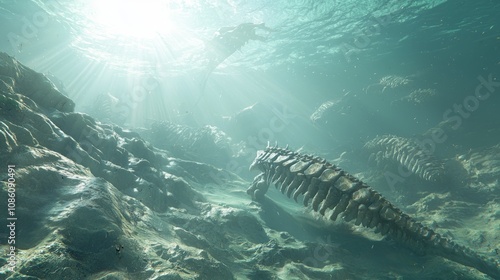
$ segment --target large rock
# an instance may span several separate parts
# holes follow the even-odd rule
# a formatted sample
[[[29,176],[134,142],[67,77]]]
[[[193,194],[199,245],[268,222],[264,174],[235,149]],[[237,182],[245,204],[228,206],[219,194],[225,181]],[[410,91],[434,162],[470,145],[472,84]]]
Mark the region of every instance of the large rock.
[[[70,112],[74,110],[75,104],[71,99],[59,92],[52,82],[42,74],[34,71],[23,65],[13,58],[4,53],[0,53],[0,83],[3,83],[3,87],[11,88],[14,91],[30,98],[40,106],[47,109],[55,109],[64,112]]]

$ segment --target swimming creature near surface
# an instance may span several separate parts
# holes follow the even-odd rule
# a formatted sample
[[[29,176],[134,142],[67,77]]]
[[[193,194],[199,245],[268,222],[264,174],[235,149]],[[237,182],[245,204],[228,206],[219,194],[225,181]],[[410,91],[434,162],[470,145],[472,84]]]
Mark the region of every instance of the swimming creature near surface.
[[[257,34],[257,31],[260,31],[270,32],[274,30],[265,26],[265,23],[256,24],[252,23],[243,23],[234,27],[222,27],[215,33],[213,38],[206,44],[206,58],[208,62],[202,75],[201,86],[201,92],[200,96],[196,102],[195,105],[199,102],[203,94],[209,76],[218,66],[235,52],[243,47],[247,43],[252,40],[265,41],[266,37]]]
[[[414,251],[420,253],[440,256],[464,265],[472,267],[496,279],[500,279],[500,266],[497,261],[483,257],[466,247],[459,245],[413,219],[403,212],[366,184],[341,169],[321,158],[302,154],[286,149],[268,146],[264,151],[258,151],[257,155],[249,170],[258,170],[262,173],[257,175],[247,192],[254,200],[262,200],[271,183],[284,194],[297,200],[299,196],[303,195],[303,203],[306,207],[311,201],[313,210],[334,221],[341,215],[346,222],[353,221],[357,225],[361,225],[368,228],[373,228],[382,234],[410,247]]]

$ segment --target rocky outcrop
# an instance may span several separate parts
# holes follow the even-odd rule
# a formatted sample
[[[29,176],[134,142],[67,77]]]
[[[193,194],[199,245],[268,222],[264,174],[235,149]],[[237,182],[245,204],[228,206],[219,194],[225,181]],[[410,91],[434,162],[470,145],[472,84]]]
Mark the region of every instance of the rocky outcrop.
[[[109,279],[109,277],[125,279],[163,279],[169,275],[180,278],[179,273],[169,265],[162,265],[162,269],[152,269],[149,248],[153,246],[168,247],[172,242],[158,237],[160,231],[170,236],[176,233],[159,215],[178,211],[192,218],[200,213],[200,204],[205,204],[205,198],[193,188],[192,183],[214,183],[213,176],[220,183],[239,177],[208,165],[196,163],[196,169],[187,161],[174,158],[166,151],[154,148],[137,134],[113,125],[101,124],[86,114],[73,112],[74,104],[70,99],[62,94],[41,74],[37,73],[4,54],[0,54],[0,162],[6,163],[0,172],[1,184],[0,197],[5,198],[12,192],[12,182],[15,182],[16,205],[14,214],[17,219],[15,251],[16,255],[13,261],[4,256],[0,258],[0,278],[5,279],[31,278],[36,279]],[[189,249],[179,250],[175,253],[185,256],[176,261],[172,258],[167,261],[182,266],[192,275],[201,275],[208,272],[222,275],[222,279],[234,279],[227,266],[208,254],[201,257]],[[9,234],[4,226],[0,232],[1,239],[6,241]],[[167,260],[153,254],[154,262],[166,264]],[[0,204],[1,209],[7,209],[7,199],[1,199]],[[155,242],[147,242],[148,236],[156,234]],[[7,174],[7,164],[12,167]],[[183,229],[185,224],[175,224]],[[172,220],[179,216],[172,214]]]

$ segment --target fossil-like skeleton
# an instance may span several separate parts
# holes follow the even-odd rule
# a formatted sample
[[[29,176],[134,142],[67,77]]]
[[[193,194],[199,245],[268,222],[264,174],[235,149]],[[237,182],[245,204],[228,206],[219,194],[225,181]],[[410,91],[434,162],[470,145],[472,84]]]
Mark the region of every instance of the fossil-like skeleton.
[[[268,147],[259,153],[249,169],[262,171],[255,178],[247,192],[253,199],[258,200],[262,199],[272,182],[282,193],[297,200],[303,194],[303,203],[306,207],[311,201],[313,210],[334,221],[341,215],[346,222],[353,221],[355,224],[374,229],[383,235],[405,244],[418,253],[438,255],[461,264],[472,267],[496,279],[500,279],[500,266],[496,261],[481,256],[470,249],[457,244],[411,218],[366,184],[348,173],[323,159],[291,151],[286,148]]]

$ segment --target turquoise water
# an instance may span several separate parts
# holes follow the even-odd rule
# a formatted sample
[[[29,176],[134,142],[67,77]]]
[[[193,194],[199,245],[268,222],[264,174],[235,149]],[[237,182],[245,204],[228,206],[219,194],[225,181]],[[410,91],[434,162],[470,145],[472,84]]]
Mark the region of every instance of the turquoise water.
[[[40,113],[50,116],[52,129],[61,133],[46,141],[73,141],[63,153],[88,148],[93,159],[85,176],[106,178],[114,185],[98,182],[115,192],[126,195],[157,222],[166,220],[164,228],[154,227],[147,236],[167,236],[172,248],[147,251],[169,264],[170,260],[162,254],[180,249],[172,235],[193,248],[204,249],[205,229],[201,226],[189,233],[191,224],[205,212],[219,231],[214,238],[221,249],[217,261],[228,266],[234,275],[252,275],[247,279],[272,279],[302,274],[316,280],[329,273],[324,263],[345,265],[347,275],[357,275],[357,264],[367,261],[367,270],[377,270],[377,279],[430,279],[437,270],[436,279],[447,279],[452,275],[482,275],[456,263],[415,257],[410,252],[393,250],[392,243],[365,238],[367,228],[332,232],[328,223],[317,223],[304,213],[304,208],[271,189],[266,195],[272,200],[267,205],[253,202],[240,185],[247,187],[257,173],[248,171],[256,152],[271,143],[326,159],[366,182],[395,205],[445,236],[471,248],[480,255],[498,259],[498,213],[500,161],[500,121],[498,117],[500,81],[500,3],[496,1],[321,1],[305,0],[283,1],[195,0],[103,1],[36,0],[16,1],[0,0],[0,49],[28,67],[42,73],[64,94],[76,103],[75,113],[60,113],[35,90]],[[26,124],[9,113],[19,103],[5,98],[13,88],[21,94],[30,94],[35,81],[0,76],[5,86],[2,90],[2,128],[8,132]],[[325,260],[314,255],[314,266],[304,263],[320,245],[301,246],[309,242],[318,242],[316,233],[327,234],[328,238],[340,232]],[[291,252],[280,265],[273,263],[255,247],[275,250],[274,238]],[[226,219],[226,214],[245,226],[238,232],[219,227],[216,219]],[[26,171],[20,172],[21,181],[36,177],[38,169],[26,163]],[[242,259],[226,259],[226,245],[224,239]],[[151,195],[140,193],[148,180],[156,184]],[[179,185],[177,189],[163,189],[165,176]],[[103,266],[112,270],[121,267],[119,258]],[[192,202],[195,193],[178,191],[192,188],[200,193],[201,201]],[[17,155],[6,148],[0,156],[12,160]],[[67,188],[65,177],[38,175],[56,180]],[[14,131],[4,147],[17,146]],[[33,137],[43,139],[45,134],[33,128]],[[183,216],[192,206],[203,210]],[[252,226],[263,229],[252,239]],[[175,208],[183,210],[169,216],[163,214]],[[391,269],[379,268],[387,261],[392,262]],[[181,198],[170,206],[164,199]],[[49,228],[66,227],[49,221]],[[57,169],[48,168],[47,174],[59,174]],[[365,270],[359,279],[371,279]],[[142,271],[146,264],[137,264],[137,271]],[[89,114],[97,123],[77,112]],[[22,84],[9,88],[9,81]],[[420,265],[426,276],[419,278]],[[100,140],[89,144],[92,135]],[[35,245],[20,249],[38,250]],[[272,163],[263,161],[263,169]],[[135,240],[145,240],[140,233]],[[88,129],[81,133],[75,127]],[[262,264],[262,272],[254,267]],[[118,256],[121,247],[114,247]]]

